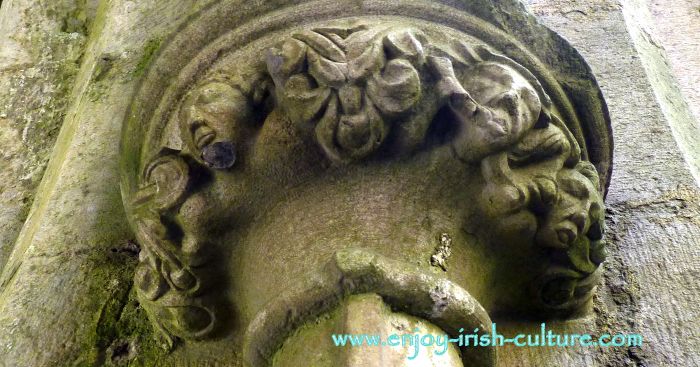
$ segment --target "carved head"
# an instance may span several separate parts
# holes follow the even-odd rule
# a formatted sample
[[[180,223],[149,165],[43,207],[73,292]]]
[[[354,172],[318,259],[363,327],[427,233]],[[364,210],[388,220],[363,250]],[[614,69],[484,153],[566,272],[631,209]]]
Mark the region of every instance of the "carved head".
[[[458,156],[468,162],[473,162],[515,143],[522,138],[525,133],[531,129],[539,119],[542,112],[542,104],[534,85],[512,67],[505,64],[490,61],[479,63],[471,68],[463,78],[462,85],[468,94],[458,94],[452,97],[450,103],[459,130],[454,143]]]
[[[237,88],[222,81],[212,81],[192,91],[182,106],[179,118],[180,128],[180,136],[188,151],[194,158],[214,169],[230,168],[235,162],[235,148],[233,143],[242,133],[253,118],[250,100]]]

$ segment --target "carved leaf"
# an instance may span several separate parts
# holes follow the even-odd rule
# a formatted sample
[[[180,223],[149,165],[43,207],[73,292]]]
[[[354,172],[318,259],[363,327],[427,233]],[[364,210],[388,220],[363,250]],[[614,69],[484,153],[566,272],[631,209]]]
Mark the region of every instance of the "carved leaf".
[[[360,88],[354,85],[344,85],[338,92],[339,99],[341,104],[342,110],[344,114],[353,115],[358,113],[362,107],[363,101],[363,94]]]
[[[367,143],[368,139],[370,139],[370,123],[366,114],[361,113],[354,115],[342,115],[338,124],[337,137],[338,145],[345,150],[352,151],[360,148]]]
[[[405,58],[417,65],[423,64],[425,61],[424,51],[420,41],[418,39],[410,30],[401,30],[389,33],[384,39],[384,45],[389,52],[389,58]]]
[[[460,40],[453,41],[452,47],[458,56],[455,61],[459,62],[464,65],[472,65],[478,62],[482,61],[481,57],[477,54],[473,48],[464,42]]]
[[[334,97],[330,99],[330,100],[324,114],[321,118],[316,126],[315,131],[316,139],[320,146],[326,153],[330,159],[337,161],[342,161],[342,158],[335,147],[335,130],[337,126],[338,116],[338,99]]]
[[[385,61],[382,49],[376,44],[374,43],[358,57],[349,61],[348,66],[348,76],[350,80],[357,81],[365,80],[368,77],[379,71],[384,65]]]
[[[335,35],[344,39],[356,32],[367,29],[367,26],[364,24],[358,24],[358,25],[347,27],[332,27],[334,26],[326,27],[314,28],[314,31],[324,35],[330,38],[330,35]]]
[[[291,103],[287,104],[288,113],[293,120],[299,122],[308,122],[316,119],[328,102],[331,93],[328,88],[313,88],[307,75],[298,74],[289,78],[284,87],[285,98],[289,99]]]
[[[273,48],[268,51],[267,60],[268,72],[274,77],[291,75],[300,71],[305,59],[307,46],[302,42],[295,39],[290,39],[282,44],[281,48]]]
[[[368,81],[367,86],[367,92],[372,101],[382,113],[390,115],[401,113],[406,111],[417,103],[421,96],[420,83],[420,77],[417,71],[407,60],[395,59],[389,62],[383,73],[376,73],[373,78]]]
[[[347,64],[333,62],[319,56],[315,51],[308,50],[309,73],[317,80],[318,84],[338,88],[342,87],[346,83]]]
[[[322,35],[312,31],[304,31],[294,35],[293,37],[307,44],[323,57],[335,62],[346,62],[345,53],[332,41]]]
[[[436,86],[437,92],[440,98],[448,100],[453,104],[460,104],[464,105],[469,104],[473,105],[472,111],[475,109],[477,104],[457,79],[451,60],[445,57],[436,57],[430,56],[427,60],[432,72],[438,77],[438,82]],[[454,109],[459,109],[460,106],[453,106]]]

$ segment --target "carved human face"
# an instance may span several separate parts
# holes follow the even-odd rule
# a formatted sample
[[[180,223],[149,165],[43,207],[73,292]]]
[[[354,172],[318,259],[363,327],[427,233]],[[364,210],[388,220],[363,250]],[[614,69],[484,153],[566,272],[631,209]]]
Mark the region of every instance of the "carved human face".
[[[250,117],[250,110],[248,99],[237,89],[227,84],[220,82],[212,82],[195,90],[183,107],[180,120],[181,128],[181,135],[185,144],[196,159],[202,160],[208,165],[214,168],[229,168],[235,160],[234,142],[239,137],[242,126]]]
[[[522,137],[523,133],[533,127],[539,116],[542,107],[541,102],[534,88],[526,79],[510,66],[493,62],[485,62],[468,71],[463,81],[463,86],[471,98],[464,96],[456,96],[452,98],[450,105],[459,124],[459,131],[454,144],[457,154],[466,161],[474,161],[514,143]]]
[[[602,209],[600,205],[600,198],[592,181],[577,171],[567,171],[558,175],[557,182],[562,189],[560,205],[549,212],[542,227],[538,233],[538,242],[548,247],[563,249],[569,249],[573,246],[575,241],[585,235],[594,240],[600,239],[600,223],[602,219]]]
[[[547,270],[541,279],[541,302],[550,307],[562,309],[579,307],[589,300],[597,283],[600,271],[596,271],[605,256],[604,248],[601,241],[602,237],[603,221],[602,199],[599,194],[594,179],[585,175],[590,171],[585,164],[579,164],[576,169],[560,172],[555,180],[560,189],[558,202],[544,217],[536,235],[537,244],[547,250],[566,254],[573,267],[567,270],[554,268]]]

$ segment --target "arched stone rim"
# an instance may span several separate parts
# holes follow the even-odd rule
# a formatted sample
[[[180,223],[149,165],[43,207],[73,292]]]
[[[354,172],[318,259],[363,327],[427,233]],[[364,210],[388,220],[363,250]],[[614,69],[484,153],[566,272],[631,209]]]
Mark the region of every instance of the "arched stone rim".
[[[143,165],[160,150],[160,137],[174,108],[185,94],[187,89],[203,76],[220,57],[260,38],[266,33],[304,24],[336,19],[338,14],[348,17],[382,15],[397,16],[442,24],[483,41],[527,68],[540,80],[581,147],[582,158],[593,163],[599,171],[602,190],[607,191],[612,164],[612,137],[608,111],[600,90],[589,68],[578,52],[559,36],[536,22],[532,16],[526,15],[513,21],[513,29],[518,29],[518,22],[545,33],[537,37],[548,46],[561,48],[551,59],[557,61],[557,65],[547,65],[523,45],[534,32],[513,33],[513,39],[493,24],[504,15],[489,1],[466,2],[434,1],[413,1],[399,4],[386,1],[362,1],[352,4],[341,4],[327,0],[310,1],[284,1],[284,7],[275,9],[273,4],[248,4],[242,1],[215,1],[193,17],[167,40],[139,84],[124,125],[121,143],[122,194],[127,213],[132,213],[131,200],[138,189],[138,180]],[[523,7],[512,0],[503,0],[501,6],[511,8],[524,14]],[[469,12],[479,13],[479,18]],[[304,17],[312,12],[314,17]]]

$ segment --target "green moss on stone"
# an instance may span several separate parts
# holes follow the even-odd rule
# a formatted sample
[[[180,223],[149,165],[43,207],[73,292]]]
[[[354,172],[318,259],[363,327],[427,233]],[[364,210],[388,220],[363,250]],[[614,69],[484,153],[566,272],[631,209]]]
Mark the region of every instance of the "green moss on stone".
[[[138,77],[143,75],[146,69],[150,64],[161,45],[162,41],[160,38],[155,38],[148,41],[145,46],[142,57],[137,64],[133,74]]]
[[[108,254],[96,253],[90,255],[90,259],[85,266],[88,270],[94,286],[90,294],[94,299],[93,303],[100,305],[94,319],[94,324],[88,327],[87,335],[83,344],[83,354],[75,359],[75,365],[86,366],[154,366],[161,359],[165,351],[157,344],[152,325],[148,320],[145,312],[138,302],[133,285],[133,275],[137,260],[136,247],[132,241],[124,241],[110,249]]]

